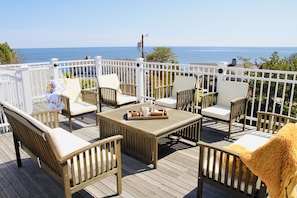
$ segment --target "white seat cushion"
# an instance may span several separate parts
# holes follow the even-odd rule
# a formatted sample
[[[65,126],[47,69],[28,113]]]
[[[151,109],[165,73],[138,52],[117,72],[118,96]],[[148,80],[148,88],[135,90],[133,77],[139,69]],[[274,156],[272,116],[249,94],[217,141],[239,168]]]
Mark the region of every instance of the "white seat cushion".
[[[176,97],[172,96],[171,97],[163,98],[162,98],[155,100],[155,104],[157,105],[164,106],[170,108],[176,108],[176,104],[177,100],[176,102]]]
[[[137,101],[137,97],[125,95],[119,94],[117,96],[117,104],[120,105],[126,104],[128,103],[132,103]]]
[[[71,116],[79,115],[81,114],[88,113],[94,111],[98,110],[97,109],[97,107],[98,106],[94,105],[84,102],[81,102],[77,103],[70,103],[70,110]]]
[[[207,117],[211,117],[227,121],[229,121],[230,117],[230,107],[226,106],[219,105],[215,105],[213,106],[212,106],[202,109],[201,112],[202,115]]]
[[[251,152],[255,150],[259,147],[263,145],[269,141],[275,134],[261,132],[259,131],[251,131],[242,136],[237,140],[233,143],[231,144],[238,144],[244,147]]]

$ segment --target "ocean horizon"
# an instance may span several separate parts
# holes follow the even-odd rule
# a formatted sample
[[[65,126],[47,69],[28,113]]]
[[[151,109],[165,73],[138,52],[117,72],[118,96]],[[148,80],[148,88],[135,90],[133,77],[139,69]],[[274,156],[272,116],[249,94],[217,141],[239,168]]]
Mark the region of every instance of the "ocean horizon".
[[[249,58],[251,63],[259,62],[261,61],[261,57],[269,59],[273,52],[278,52],[279,58],[288,57],[293,53],[297,53],[297,47],[211,47],[198,47],[187,46],[183,47],[170,47],[175,54],[177,59],[180,64],[201,63],[213,63],[226,62],[231,63],[233,58],[237,59],[240,64],[239,57]],[[14,49],[18,55],[21,64],[22,63],[49,62],[52,58],[56,58],[61,61],[72,60],[79,60],[84,59],[88,56],[94,58],[101,55],[103,59],[125,59],[134,60],[137,58],[141,57],[141,51],[136,47],[74,47],[72,48],[24,48]],[[145,49],[146,54],[149,54],[153,52],[153,47],[147,46]]]

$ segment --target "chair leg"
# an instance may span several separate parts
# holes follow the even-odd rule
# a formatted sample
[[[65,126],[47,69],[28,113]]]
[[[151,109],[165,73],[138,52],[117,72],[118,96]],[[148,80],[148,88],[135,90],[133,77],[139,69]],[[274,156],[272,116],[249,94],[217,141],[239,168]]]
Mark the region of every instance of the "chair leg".
[[[13,133],[13,137],[15,149],[17,162],[18,167],[22,167],[21,157],[20,156],[19,143],[17,139],[14,135]]]
[[[246,121],[246,116],[244,116],[243,125],[243,131],[245,131]]]
[[[198,182],[197,193],[197,198],[202,198],[203,188],[203,183],[201,179],[202,178],[198,178]]]
[[[122,175],[121,170],[116,174],[117,186],[117,193],[118,195],[122,194]]]
[[[97,127],[99,124],[99,122],[97,118],[97,113],[95,113],[96,125]]]
[[[69,131],[72,132],[72,126],[71,115],[69,118]]]
[[[99,112],[102,112],[102,105],[100,101],[99,104]]]
[[[232,121],[231,119],[229,123],[228,135],[228,139],[230,139],[231,135]]]

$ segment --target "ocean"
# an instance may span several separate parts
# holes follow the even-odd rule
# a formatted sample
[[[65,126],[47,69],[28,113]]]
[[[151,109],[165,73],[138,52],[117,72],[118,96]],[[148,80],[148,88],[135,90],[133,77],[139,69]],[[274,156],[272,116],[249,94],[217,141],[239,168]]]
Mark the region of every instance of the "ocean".
[[[182,64],[197,63],[218,63],[223,61],[230,63],[234,57],[240,64],[239,57],[249,58],[251,63],[259,62],[261,61],[261,57],[269,59],[269,58],[275,50],[281,58],[290,56],[292,54],[297,52],[297,47],[170,47],[175,54],[178,62]],[[61,61],[68,60],[74,60],[85,59],[87,55],[93,58],[97,56],[102,56],[103,59],[131,59],[135,60],[136,58],[141,57],[141,51],[136,47],[79,47],[77,48],[30,48],[14,49],[17,53],[22,63],[48,62],[53,58],[57,58]],[[154,47],[145,47],[145,52],[148,54],[152,53]]]

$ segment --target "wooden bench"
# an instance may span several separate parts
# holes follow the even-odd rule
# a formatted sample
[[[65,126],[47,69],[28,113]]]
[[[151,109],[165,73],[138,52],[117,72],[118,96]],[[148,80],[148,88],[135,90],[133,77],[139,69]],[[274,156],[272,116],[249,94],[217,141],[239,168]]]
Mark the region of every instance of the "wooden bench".
[[[18,168],[22,166],[19,147],[25,151],[38,163],[39,167],[44,169],[47,173],[64,186],[65,197],[71,197],[72,194],[100,180],[109,176],[116,175],[117,189],[117,193],[121,195],[122,189],[121,154],[121,142],[122,136],[118,135],[103,139],[93,143],[90,143],[61,128],[51,128],[46,125],[57,127],[57,112],[53,111],[38,113],[31,116],[9,104],[5,102],[1,104],[12,129]]]
[[[225,148],[219,148],[203,142],[199,142],[199,163],[198,188],[197,197],[202,197],[203,182],[221,189],[237,197],[267,197],[267,189],[265,183],[258,178],[257,176],[253,177],[251,172],[240,159],[240,155]],[[238,144],[243,146],[246,148],[251,147],[247,150],[254,150],[260,146],[265,144],[270,138],[276,134],[278,130],[288,123],[297,123],[297,119],[282,115],[264,112],[258,112],[257,119],[257,129],[248,133],[241,137],[232,144]]]

